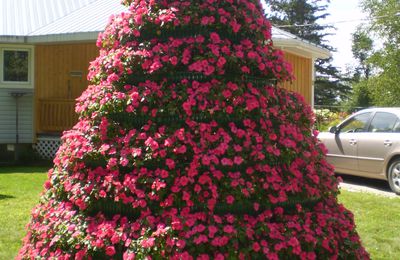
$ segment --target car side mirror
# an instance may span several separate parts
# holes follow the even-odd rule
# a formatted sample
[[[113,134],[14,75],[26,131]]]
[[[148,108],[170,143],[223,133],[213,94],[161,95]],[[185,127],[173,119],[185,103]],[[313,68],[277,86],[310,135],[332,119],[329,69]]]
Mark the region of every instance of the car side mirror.
[[[335,134],[337,134],[339,132],[339,128],[337,126],[333,126],[329,128],[329,132]]]

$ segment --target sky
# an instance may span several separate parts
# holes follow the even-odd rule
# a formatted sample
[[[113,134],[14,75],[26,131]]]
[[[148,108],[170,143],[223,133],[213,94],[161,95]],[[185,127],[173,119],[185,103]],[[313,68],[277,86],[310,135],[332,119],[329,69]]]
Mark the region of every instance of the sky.
[[[360,0],[331,0],[327,12],[331,14],[324,20],[319,23],[333,23],[337,30],[333,31],[334,35],[328,36],[326,38],[329,44],[335,48],[337,52],[332,53],[333,57],[333,64],[344,71],[347,66],[356,64],[351,52],[352,36],[351,34],[356,30],[357,26],[363,22],[362,20],[367,18],[367,14],[363,13],[359,5]]]

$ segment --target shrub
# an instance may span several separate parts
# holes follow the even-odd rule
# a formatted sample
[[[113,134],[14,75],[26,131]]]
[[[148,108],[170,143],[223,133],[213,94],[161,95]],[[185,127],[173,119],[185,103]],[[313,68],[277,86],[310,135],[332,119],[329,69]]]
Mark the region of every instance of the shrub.
[[[313,111],[315,112],[316,121],[315,125],[319,132],[320,131],[327,131],[330,127],[338,125],[341,122],[348,116],[348,112],[340,112],[332,111],[328,109],[317,109]]]
[[[312,110],[301,97],[273,86],[274,82],[290,79],[290,67],[283,59],[282,52],[273,49],[271,38],[271,24],[264,18],[259,1],[246,0],[232,1],[137,1],[125,1],[130,10],[112,18],[104,33],[99,36],[100,56],[92,63],[89,76],[93,83],[78,100],[76,109],[80,116],[79,123],[62,137],[63,143],[55,158],[41,203],[34,210],[19,258],[35,257],[65,259],[134,259],[255,259],[259,258],[280,259],[348,259],[368,257],[356,233],[352,214],[337,202],[338,184],[331,167],[325,160],[324,149],[310,130],[313,123]]]

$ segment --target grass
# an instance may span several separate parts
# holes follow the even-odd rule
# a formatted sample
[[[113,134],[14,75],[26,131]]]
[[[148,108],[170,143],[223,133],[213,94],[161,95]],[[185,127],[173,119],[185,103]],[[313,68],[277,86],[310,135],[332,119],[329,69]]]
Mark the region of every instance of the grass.
[[[0,167],[0,259],[13,259],[21,246],[21,240],[25,234],[25,226],[29,221],[31,209],[38,203],[39,195],[43,188],[43,184],[46,178],[46,173],[47,169],[43,167]]]
[[[344,204],[346,208],[352,211],[354,215],[358,233],[361,237],[363,244],[374,260],[379,259],[399,259],[400,253],[400,223],[399,219],[400,213],[400,196],[395,198],[389,198],[362,192],[355,192],[343,191],[339,197],[340,202]]]
[[[13,259],[17,253],[21,245],[21,240],[25,234],[25,226],[28,222],[30,217],[30,212],[33,207],[38,201],[39,195],[43,188],[42,185],[45,181],[47,168],[43,167],[0,167],[0,259]],[[399,219],[400,205],[400,197],[396,198],[388,198],[371,194],[354,192],[342,191],[339,200],[350,210],[354,213],[358,231],[365,247],[370,254],[372,259],[397,259],[400,254],[400,223]]]

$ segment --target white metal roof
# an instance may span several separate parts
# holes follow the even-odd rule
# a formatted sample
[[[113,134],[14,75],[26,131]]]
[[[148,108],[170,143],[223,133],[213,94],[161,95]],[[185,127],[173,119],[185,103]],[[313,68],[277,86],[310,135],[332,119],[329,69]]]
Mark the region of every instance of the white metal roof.
[[[98,1],[96,0],[0,0],[0,36],[25,36],[34,31],[44,26],[46,26],[59,19],[89,4]]]
[[[119,13],[127,9],[120,4],[120,0],[0,0],[0,42],[15,43],[61,42],[81,41],[96,40],[98,33],[104,29],[108,21],[108,17],[112,14]],[[316,58],[326,58],[330,56],[329,51],[280,29],[273,27],[272,32],[272,36],[275,46],[307,57]]]
[[[29,36],[49,35],[62,34],[66,34],[88,32],[98,32],[103,31],[108,21],[108,17],[112,14],[120,13],[125,10],[126,10],[126,6],[121,5],[119,0],[92,0],[92,3],[81,8],[51,23],[46,26],[32,32]]]

